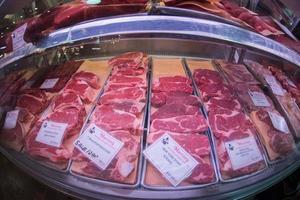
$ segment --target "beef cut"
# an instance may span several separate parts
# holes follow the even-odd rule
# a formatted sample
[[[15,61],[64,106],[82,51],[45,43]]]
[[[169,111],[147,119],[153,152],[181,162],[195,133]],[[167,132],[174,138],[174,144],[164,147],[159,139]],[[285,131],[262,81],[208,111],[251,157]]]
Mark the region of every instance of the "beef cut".
[[[69,92],[74,93],[80,96],[84,103],[89,103],[93,102],[96,97],[97,93],[97,90],[96,90],[90,86],[89,85],[88,83],[82,80],[71,79],[66,86],[63,91],[64,93],[68,93]]]
[[[270,160],[276,160],[281,158],[292,152],[295,146],[295,143],[293,137],[290,133],[285,133],[278,130],[273,127],[271,120],[267,112],[263,110],[257,110],[259,111],[255,111],[251,112],[251,118],[259,132],[263,143],[265,146],[269,156]],[[279,116],[280,114],[274,110],[273,112],[277,113]]]
[[[122,54],[113,58],[108,61],[108,64],[113,67],[128,68],[137,69],[139,68],[144,56],[145,55],[141,52],[129,52]]]
[[[222,77],[220,76],[218,72],[212,70],[206,69],[195,69],[193,75],[194,79],[197,85],[210,84],[210,85],[215,84],[217,85],[223,83]]]
[[[242,111],[242,107],[240,103],[236,98],[232,97],[211,97],[205,104],[206,110],[210,110],[217,109],[221,108],[230,110],[235,111]]]
[[[189,95],[185,93],[179,92],[155,92],[157,93],[152,93],[151,103],[153,107],[158,107],[162,106],[166,104],[179,104],[196,106],[200,106],[201,104],[201,102],[199,98],[198,97],[193,95]]]
[[[184,180],[182,184],[187,184],[185,183],[194,184],[201,184],[210,183],[214,181],[216,177],[213,166],[211,162],[211,152],[209,140],[206,135],[198,134],[192,134],[194,135],[172,132],[168,132],[169,135],[183,148],[192,156],[196,159],[199,164],[195,168],[191,174]],[[163,177],[160,172],[154,168],[151,164],[147,164],[147,171],[146,175],[145,180],[147,184],[164,185],[169,185],[169,183],[165,181]],[[154,142],[166,132],[160,131],[158,132],[152,132],[147,139],[147,142],[150,144]]]
[[[84,121],[84,118],[86,114],[83,109],[79,110],[73,107],[74,108],[66,108],[59,110],[54,111],[54,112],[49,114],[44,120],[48,120],[56,122],[64,123],[68,124],[67,128],[64,134],[62,145],[58,148],[45,144],[36,141],[36,138],[39,131],[43,122],[44,121],[38,121],[35,125],[31,130],[26,139],[25,151],[30,155],[39,159],[45,160],[46,161],[50,161],[54,163],[66,163],[71,158],[73,147],[72,142],[77,138]]]
[[[224,69],[225,74],[230,82],[234,83],[241,83],[254,84],[258,84],[258,82],[253,76],[247,69],[245,66],[246,65],[228,63],[223,61],[219,61],[218,63],[222,69],[223,71]]]
[[[146,100],[145,91],[144,89],[137,86],[133,87],[130,87],[120,88],[116,90],[112,91],[108,91],[104,93],[101,97],[99,101],[102,104],[106,104],[106,102],[120,102],[124,100],[126,101],[131,100],[135,100],[140,102],[144,102]]]
[[[137,116],[138,117],[143,112],[145,105],[145,103],[144,102],[140,102],[132,100],[127,100],[129,101],[113,102],[115,101],[109,102],[107,102],[101,105],[108,105],[114,109],[131,113]]]
[[[88,159],[76,149],[74,151],[73,158],[72,156],[73,163],[71,167],[71,170],[76,173],[84,175],[89,177],[102,179],[104,180],[117,182],[121,183],[132,184],[136,181],[136,176],[139,153],[140,153],[140,137],[132,135],[131,133],[125,130],[118,130],[116,131],[110,131],[109,134],[116,138],[124,143],[124,145],[112,161],[105,170],[102,170],[98,167],[91,161]]]
[[[199,107],[173,103],[174,104],[169,104],[162,106],[155,111],[151,116],[151,121],[155,119],[161,119],[173,117],[184,115],[200,115],[200,111]]]
[[[81,72],[78,72],[73,75],[73,79],[78,80],[82,80],[86,82],[90,86],[96,89],[99,89],[100,87],[100,81],[99,77],[95,74],[90,72],[83,71],[79,71]]]
[[[134,114],[124,111],[115,109],[113,106],[109,105],[99,105],[101,106],[97,106],[94,112],[91,117],[91,123],[94,123],[101,128],[107,131],[122,130],[127,130],[131,132],[133,134],[138,134],[141,129],[141,121]]]
[[[24,144],[25,138],[28,132],[34,123],[36,118],[33,114],[31,114],[28,110],[20,108],[19,111],[18,119],[17,120],[16,127],[11,129],[3,128],[0,133],[0,143],[5,146],[14,150],[19,151],[21,150]]]
[[[44,109],[48,106],[49,102],[48,98],[45,92],[41,90],[25,90],[19,95],[17,99],[16,106],[20,108],[26,109],[31,113],[34,115],[41,113]]]
[[[159,118],[152,120],[150,131],[153,132],[159,131],[159,130],[175,132],[182,133],[203,133],[208,130],[208,126],[204,117],[199,114],[197,115],[184,115],[166,118]]]
[[[55,110],[67,107],[73,107],[80,108],[84,106],[84,105],[79,95],[76,94],[72,92],[65,92],[67,93],[62,93],[57,96],[52,103],[52,109]]]

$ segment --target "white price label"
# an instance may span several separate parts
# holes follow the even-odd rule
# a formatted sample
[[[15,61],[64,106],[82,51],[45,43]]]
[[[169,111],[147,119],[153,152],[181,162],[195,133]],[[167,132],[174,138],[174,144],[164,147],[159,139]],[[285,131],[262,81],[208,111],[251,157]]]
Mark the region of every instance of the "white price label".
[[[233,170],[237,170],[244,167],[248,166],[252,164],[260,161],[264,159],[263,158],[255,139],[252,135],[251,137],[243,138],[244,139],[234,140],[229,142],[225,142],[225,146],[231,162]]]
[[[60,147],[62,142],[65,131],[68,125],[69,124],[63,123],[61,123],[50,121],[45,120],[42,124],[42,125],[37,135],[36,140],[36,141],[52,146],[56,147]]]
[[[187,152],[173,139],[171,137],[168,133],[166,133],[158,139],[152,144],[143,152],[145,156],[162,174],[173,186],[177,186],[179,184],[187,177],[191,174],[193,170],[199,163]]]
[[[281,116],[277,114],[272,112],[268,112],[270,118],[274,128],[280,131],[285,133],[289,133],[289,129],[284,118]]]
[[[42,89],[49,89],[53,88],[56,84],[58,82],[59,78],[55,78],[51,79],[46,79],[42,84],[40,87]]]
[[[249,95],[251,98],[255,106],[266,107],[270,106],[270,105],[266,97],[263,93],[259,92],[256,92],[248,91]]]
[[[27,23],[25,23],[25,24],[19,27],[15,30],[12,33],[12,38],[13,50],[16,50],[26,45],[26,42],[24,40],[24,34],[26,30],[27,26]]]
[[[123,142],[118,140],[105,131],[101,129],[97,126],[95,124],[91,124],[83,133],[74,143],[74,146],[82,153],[94,163],[99,167],[104,170],[105,170],[110,163],[117,154],[120,151],[124,144]]]
[[[235,50],[234,57],[235,63],[238,63],[239,61],[239,54],[237,50]]]
[[[274,94],[282,96],[284,95],[284,92],[281,86],[279,85],[274,76],[270,75],[264,75],[266,82],[268,83],[272,90]]]
[[[19,114],[19,110],[15,110],[7,112],[4,124],[4,127],[2,128],[7,129],[12,129],[16,127]]]

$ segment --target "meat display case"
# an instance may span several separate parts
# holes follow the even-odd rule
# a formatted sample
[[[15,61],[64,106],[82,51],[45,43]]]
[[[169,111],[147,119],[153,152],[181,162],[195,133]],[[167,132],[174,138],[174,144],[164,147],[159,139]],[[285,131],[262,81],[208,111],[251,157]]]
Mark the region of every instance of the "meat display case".
[[[205,60],[225,60],[242,64],[245,60],[264,61],[278,65],[294,74],[299,73],[300,61],[300,55],[294,51],[272,40],[251,31],[242,28],[233,23],[208,15],[199,19],[180,16],[165,16],[140,14],[91,21],[82,23],[69,28],[62,29],[52,33],[34,46],[26,47],[12,54],[6,58],[0,60],[2,77],[18,69],[33,65],[37,68],[49,68],[55,64],[67,61],[93,59],[106,59],[125,52],[134,51],[140,51],[146,53],[151,57],[159,57],[176,58],[182,60],[188,59]],[[247,197],[262,191],[286,177],[300,167],[299,142],[294,152],[279,162],[268,164],[266,168],[259,173],[229,182],[223,182],[219,180],[215,183],[201,188],[186,188],[174,190],[158,190],[148,189],[142,186],[140,176],[136,186],[132,188],[81,178],[69,172],[70,166],[64,171],[58,171],[45,166],[22,153],[1,147],[0,150],[7,158],[36,179],[57,190],[82,199],[190,199],[194,198],[209,199],[237,199]],[[144,136],[147,137],[147,130],[144,130]],[[147,146],[142,141],[143,149]]]

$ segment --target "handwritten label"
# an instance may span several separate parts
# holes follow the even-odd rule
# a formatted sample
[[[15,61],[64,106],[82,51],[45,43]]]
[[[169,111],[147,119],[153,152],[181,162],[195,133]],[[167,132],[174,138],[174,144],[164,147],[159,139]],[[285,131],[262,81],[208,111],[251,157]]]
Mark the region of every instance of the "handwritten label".
[[[264,159],[263,158],[255,139],[252,135],[251,137],[243,138],[244,139],[234,140],[229,142],[225,142],[225,146],[231,162],[233,170],[237,170],[244,167],[248,166],[252,164],[260,161]]]
[[[104,170],[105,170],[110,163],[117,154],[120,151],[124,144],[123,142],[118,140],[105,131],[101,129],[97,126],[95,124],[91,124],[83,133],[74,143],[74,146],[82,153],[94,163],[99,167]]]
[[[266,82],[268,83],[272,90],[274,94],[281,96],[285,95],[284,94],[284,92],[281,86],[279,85],[274,76],[270,75],[266,75],[268,74],[264,75]]]
[[[191,174],[193,170],[199,163],[187,152],[167,133],[166,133],[158,139],[152,144],[143,152],[145,156],[162,174],[173,186],[177,186],[179,184],[187,177]]]
[[[263,93],[259,92],[256,92],[248,91],[249,95],[251,98],[255,106],[266,107],[270,106],[270,105],[266,97]]]
[[[14,110],[7,112],[3,128],[6,129],[12,129],[16,127],[19,114],[19,110]]]
[[[13,50],[16,50],[26,45],[26,42],[24,40],[24,34],[26,30],[27,26],[27,23],[25,23],[25,24],[19,27],[15,30],[12,33],[12,38]]]
[[[268,112],[270,118],[274,128],[280,131],[285,133],[289,133],[289,129],[284,118],[281,116],[277,114],[272,112]]]
[[[46,79],[40,87],[42,89],[49,89],[53,88],[56,84],[58,82],[59,78],[55,78],[53,79]]]
[[[68,124],[64,123],[60,123],[46,120],[46,121],[43,122],[41,127],[37,135],[36,140],[36,141],[52,146],[56,147],[60,147],[62,142],[63,137]]]

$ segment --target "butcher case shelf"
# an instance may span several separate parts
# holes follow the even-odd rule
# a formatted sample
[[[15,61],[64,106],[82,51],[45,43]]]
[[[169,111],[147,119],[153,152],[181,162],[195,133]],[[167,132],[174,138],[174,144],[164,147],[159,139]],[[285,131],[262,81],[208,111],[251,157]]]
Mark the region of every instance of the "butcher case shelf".
[[[141,51],[151,56],[163,56],[172,58],[213,59],[221,59],[241,63],[245,60],[252,60],[257,61],[266,60],[286,68],[292,68],[293,74],[298,72],[300,65],[300,55],[286,47],[274,41],[253,32],[231,24],[207,19],[201,19],[173,16],[160,16],[134,15],[100,20],[96,20],[80,24],[54,32],[34,47],[28,47],[18,54],[20,59],[15,60],[16,53],[12,54],[11,61],[1,61],[1,73],[5,74],[29,64],[39,67],[43,66],[50,67],[53,63],[74,60],[109,58],[124,52],[133,51]],[[281,161],[274,164],[269,164],[267,168],[258,173],[240,180],[229,182],[221,182],[200,188],[193,188],[178,190],[153,190],[144,188],[139,182],[136,188],[127,188],[79,178],[68,171],[58,171],[42,165],[24,154],[0,147],[0,151],[11,161],[35,178],[51,187],[75,197],[86,199],[189,199],[193,198],[210,199],[239,199],[253,195],[275,184],[300,167],[299,144],[295,153],[291,154]]]

